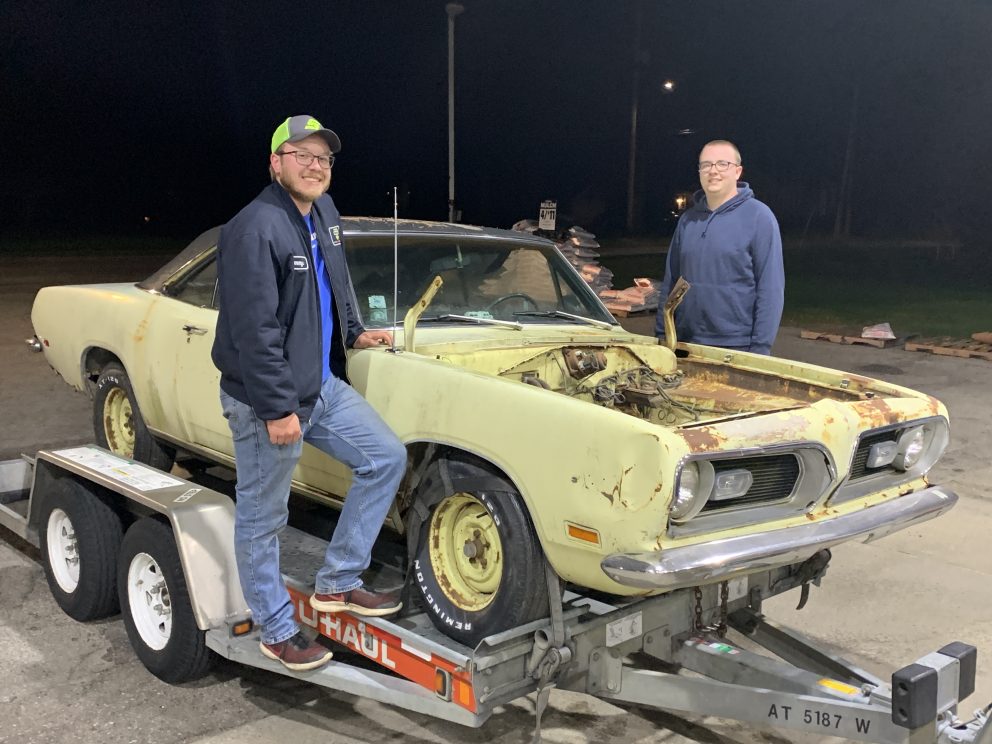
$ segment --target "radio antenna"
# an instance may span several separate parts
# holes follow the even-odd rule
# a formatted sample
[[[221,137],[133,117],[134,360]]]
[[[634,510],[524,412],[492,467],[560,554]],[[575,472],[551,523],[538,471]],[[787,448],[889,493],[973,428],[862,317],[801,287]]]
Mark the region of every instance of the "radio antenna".
[[[393,186],[393,198],[394,246],[394,258],[393,267],[394,271],[393,304],[393,330],[391,335],[392,341],[391,352],[396,353],[396,334],[398,330],[397,312],[398,306],[398,206],[397,187]]]

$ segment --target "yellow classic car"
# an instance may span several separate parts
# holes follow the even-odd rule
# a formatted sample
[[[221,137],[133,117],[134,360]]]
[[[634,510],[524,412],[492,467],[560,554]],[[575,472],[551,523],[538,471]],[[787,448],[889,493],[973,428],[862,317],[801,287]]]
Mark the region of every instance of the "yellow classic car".
[[[393,329],[397,346],[349,352],[349,379],[409,448],[409,469],[388,524],[407,536],[412,581],[438,628],[470,645],[488,634],[548,615],[546,561],[562,581],[612,595],[647,595],[720,582],[776,566],[795,565],[842,541],[874,539],[944,512],[957,500],[950,490],[927,484],[926,475],[948,444],[947,411],[932,397],[878,380],[781,359],[656,339],[625,332],[550,241],[524,233],[439,223],[353,218],[343,220],[346,252],[355,290],[354,303],[366,328]],[[219,374],[210,360],[217,306],[215,249],[219,229],[202,234],[157,273],[142,282],[42,288],[35,301],[31,319],[47,360],[69,384],[93,396],[96,440],[119,454],[168,470],[177,451],[231,466],[233,442],[218,399]],[[338,505],[351,477],[346,467],[307,445],[293,481],[296,491],[327,504]]]

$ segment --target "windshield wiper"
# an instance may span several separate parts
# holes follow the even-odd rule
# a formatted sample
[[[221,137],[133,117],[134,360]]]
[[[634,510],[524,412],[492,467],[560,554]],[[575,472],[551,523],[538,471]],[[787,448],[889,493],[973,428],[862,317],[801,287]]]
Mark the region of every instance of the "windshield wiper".
[[[614,325],[610,323],[569,313],[561,310],[551,310],[549,311],[520,311],[512,313],[516,316],[541,317],[561,318],[580,322],[606,329],[614,330]]]
[[[515,330],[523,330],[523,325],[519,322],[498,320],[491,318],[477,317],[454,314],[444,314],[436,316],[421,316],[418,322],[466,322],[476,324],[501,326],[511,328]]]

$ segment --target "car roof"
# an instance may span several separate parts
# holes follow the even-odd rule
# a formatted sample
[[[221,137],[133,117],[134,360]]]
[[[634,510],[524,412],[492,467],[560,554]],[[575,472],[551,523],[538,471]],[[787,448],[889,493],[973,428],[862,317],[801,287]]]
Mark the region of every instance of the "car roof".
[[[364,236],[392,236],[394,232],[405,237],[440,236],[452,238],[463,237],[477,239],[496,239],[508,241],[554,245],[552,241],[526,232],[462,224],[417,220],[395,220],[379,217],[341,217],[341,224],[345,236],[359,237]],[[206,251],[216,246],[223,224],[206,230],[193,240],[187,247],[149,277],[138,283],[139,288],[157,290],[172,277]]]

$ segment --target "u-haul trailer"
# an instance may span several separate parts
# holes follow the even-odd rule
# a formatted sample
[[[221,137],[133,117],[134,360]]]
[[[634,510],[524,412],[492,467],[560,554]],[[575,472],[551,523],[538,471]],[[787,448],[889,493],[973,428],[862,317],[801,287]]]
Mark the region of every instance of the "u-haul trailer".
[[[974,690],[977,652],[973,646],[954,642],[894,672],[889,680],[876,677],[766,619],[760,611],[763,599],[820,581],[830,557],[827,550],[800,564],[753,574],[730,581],[632,601],[566,592],[561,602],[553,590],[551,617],[485,638],[476,649],[461,646],[437,630],[423,611],[389,619],[316,612],[307,603],[327,542],[307,532],[288,526],[281,539],[281,567],[301,625],[349,651],[316,670],[296,673],[262,656],[237,579],[233,543],[234,507],[230,497],[200,482],[186,480],[115,456],[93,445],[39,452],[36,457],[0,462],[0,524],[40,548],[53,597],[68,614],[83,621],[114,614],[119,606],[136,653],[149,670],[170,683],[204,675],[214,654],[254,667],[474,727],[481,727],[497,706],[537,690],[538,721],[553,686],[583,692],[611,702],[708,715],[870,742],[919,742],[992,744],[991,705],[962,721],[957,705]],[[403,566],[381,567],[402,582]]]

